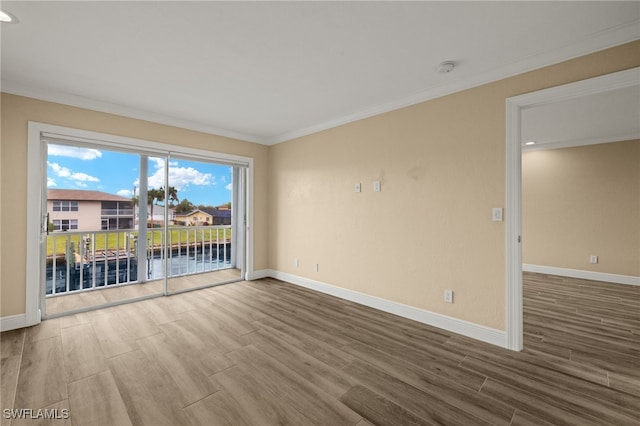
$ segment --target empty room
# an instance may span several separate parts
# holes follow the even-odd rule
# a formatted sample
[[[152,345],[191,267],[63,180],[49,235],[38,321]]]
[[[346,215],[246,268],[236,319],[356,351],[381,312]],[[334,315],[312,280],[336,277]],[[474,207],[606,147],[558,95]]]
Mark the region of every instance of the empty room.
[[[477,2],[55,1],[1,1],[0,163],[0,425],[450,425],[640,425],[640,1]]]

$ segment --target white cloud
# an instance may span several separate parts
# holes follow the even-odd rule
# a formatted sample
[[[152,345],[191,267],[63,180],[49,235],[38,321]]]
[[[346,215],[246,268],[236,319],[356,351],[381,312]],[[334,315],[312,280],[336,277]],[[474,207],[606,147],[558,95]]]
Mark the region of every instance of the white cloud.
[[[230,183],[226,185],[225,188],[226,189],[230,191],[232,191],[233,187],[232,183]]]
[[[184,192],[188,192],[191,185],[202,186],[210,186],[217,185],[216,177],[209,173],[204,173],[192,167],[179,167],[177,161],[169,161],[169,184],[178,190],[178,195],[181,199],[185,197],[180,195],[180,191]],[[153,173],[148,178],[147,184],[149,189],[153,188],[158,189],[164,186],[165,172],[165,160],[157,157],[149,157],[150,168],[154,169]],[[133,186],[139,187],[139,178],[133,182]],[[227,182],[223,175],[222,182]]]
[[[169,169],[169,183],[179,191],[184,190],[190,185],[204,186],[216,184],[215,177],[209,173],[203,173],[191,167],[175,167],[171,165]],[[164,186],[164,161],[160,159],[152,159],[156,164],[156,170],[148,179],[148,188],[159,188]]]
[[[76,181],[75,184],[78,187],[82,188],[86,188],[88,185],[85,183],[78,181]]]
[[[47,187],[53,187],[57,186],[55,180],[49,177],[47,179]]]
[[[85,181],[92,182],[100,182],[99,178],[82,173],[78,172],[79,173],[72,173],[70,177],[73,180],[85,182]]]
[[[148,178],[148,188],[159,188],[163,186],[164,184],[164,169],[158,169],[160,170],[156,171],[153,175]]]
[[[71,173],[70,169],[67,168],[60,165],[56,163],[48,162],[48,164],[57,176],[62,177],[68,177],[72,174]]]
[[[149,160],[151,163],[155,163],[155,167],[158,168],[163,168],[164,166],[165,160],[161,158],[154,157],[150,157]]]
[[[132,191],[127,189],[122,189],[118,191],[117,192],[116,194],[123,197],[127,197],[128,198],[132,196]]]
[[[54,172],[56,176],[69,179],[78,182],[100,182],[99,178],[84,173],[78,172],[74,172],[68,168],[60,165],[58,163],[48,162],[48,164]],[[83,187],[87,187],[84,184]]]
[[[87,148],[83,148],[68,146],[49,144],[48,147],[48,156],[58,156],[75,158],[83,160],[91,160],[102,157],[102,152],[96,149]]]

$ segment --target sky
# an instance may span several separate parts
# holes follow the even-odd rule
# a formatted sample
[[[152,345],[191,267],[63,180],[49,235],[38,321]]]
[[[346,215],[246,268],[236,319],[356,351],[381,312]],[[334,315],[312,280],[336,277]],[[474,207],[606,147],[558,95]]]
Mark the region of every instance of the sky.
[[[138,194],[139,180],[140,155],[99,149],[48,144],[47,188],[95,190],[130,198],[135,190]],[[187,199],[195,205],[208,205],[217,206],[231,201],[232,167],[202,162],[181,160],[172,158],[169,163],[169,185],[177,188],[179,200]],[[148,188],[159,188],[164,185],[165,159],[150,157],[148,167]]]

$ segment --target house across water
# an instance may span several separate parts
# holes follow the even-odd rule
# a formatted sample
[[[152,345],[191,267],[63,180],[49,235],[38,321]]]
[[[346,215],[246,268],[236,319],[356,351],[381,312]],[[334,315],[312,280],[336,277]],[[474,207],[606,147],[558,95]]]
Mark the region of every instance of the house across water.
[[[188,212],[175,213],[175,223],[181,225],[192,226],[227,225],[231,225],[231,209],[223,207],[217,207],[215,208],[195,209]]]
[[[130,229],[134,227],[134,218],[135,208],[131,199],[124,197],[99,191],[87,190],[59,189],[47,189],[47,212],[54,231],[84,231]]]

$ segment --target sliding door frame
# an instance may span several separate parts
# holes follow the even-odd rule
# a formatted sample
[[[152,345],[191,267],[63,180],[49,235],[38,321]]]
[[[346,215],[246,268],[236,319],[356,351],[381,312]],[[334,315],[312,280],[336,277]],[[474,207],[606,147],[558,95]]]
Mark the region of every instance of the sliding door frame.
[[[44,302],[41,287],[43,280],[43,257],[42,248],[46,221],[43,217],[46,195],[46,142],[42,138],[56,139],[83,144],[90,144],[120,151],[133,152],[143,155],[156,155],[168,158],[172,155],[184,156],[203,159],[220,164],[233,166],[237,168],[246,168],[246,192],[243,198],[246,215],[246,224],[243,228],[244,258],[243,279],[249,279],[253,273],[253,158],[163,143],[53,125],[29,121],[28,127],[27,168],[28,173],[27,180],[26,278],[25,315],[26,326],[38,324],[41,320],[44,313],[40,306]],[[33,265],[33,259],[37,259],[37,265]],[[168,171],[168,163],[164,170]]]

